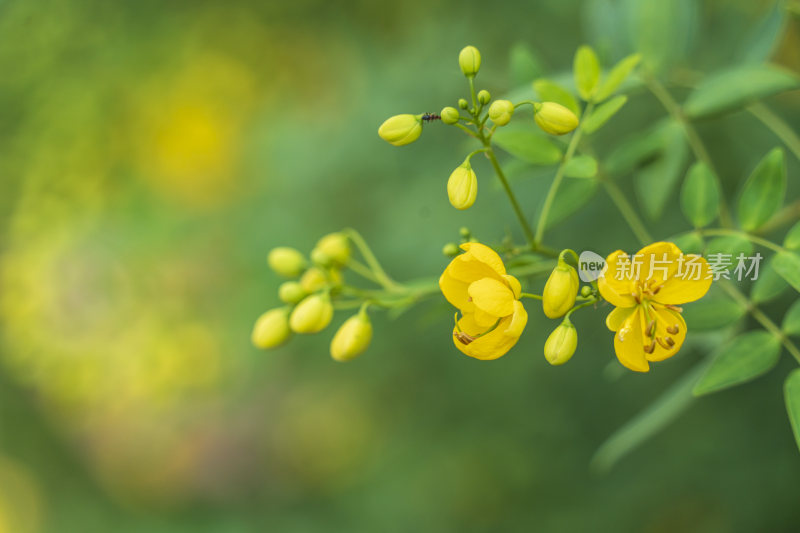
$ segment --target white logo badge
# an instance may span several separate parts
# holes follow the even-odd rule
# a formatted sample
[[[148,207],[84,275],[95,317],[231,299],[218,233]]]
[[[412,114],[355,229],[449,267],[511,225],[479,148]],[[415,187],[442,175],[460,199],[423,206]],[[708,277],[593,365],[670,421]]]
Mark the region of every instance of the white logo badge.
[[[598,279],[601,275],[606,265],[605,259],[601,256],[591,251],[584,251],[580,254],[579,261],[579,275],[582,281],[589,283]]]

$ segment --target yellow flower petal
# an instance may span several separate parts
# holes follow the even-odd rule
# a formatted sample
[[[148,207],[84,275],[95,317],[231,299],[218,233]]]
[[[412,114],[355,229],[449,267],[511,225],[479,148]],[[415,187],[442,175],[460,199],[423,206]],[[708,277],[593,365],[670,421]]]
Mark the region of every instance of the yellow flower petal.
[[[468,344],[464,344],[455,337],[456,330],[454,328],[454,345],[463,353],[474,358],[485,360],[493,360],[502,356],[515,345],[527,321],[527,314],[519,301],[516,306],[514,315],[503,318],[494,330],[480,337]],[[466,314],[458,321],[458,328],[463,332],[474,336],[482,333],[486,330],[477,325],[472,314]]]
[[[513,304],[514,306],[514,310],[511,321],[505,331],[506,335],[514,337],[520,337],[526,325],[528,316],[521,301],[515,300]]]
[[[516,299],[519,299],[521,294],[521,285],[519,281],[514,276],[506,274],[502,276],[505,280],[512,291]]]
[[[634,307],[617,307],[609,313],[606,318],[606,325],[608,329],[615,332],[620,329],[625,321],[635,309]]]
[[[605,300],[618,307],[632,307],[637,304],[631,294],[634,290],[634,282],[620,275],[619,265],[627,260],[628,256],[621,250],[617,250],[608,256],[606,260],[606,266],[602,274],[598,279],[598,289]]]
[[[470,312],[474,309],[474,305],[469,300],[469,296],[468,292],[469,282],[462,281],[457,279],[450,274],[450,267],[449,265],[439,280],[439,287],[446,299],[455,307],[465,312]]]
[[[468,288],[468,293],[476,307],[496,317],[504,317],[512,314],[514,310],[513,302],[515,301],[514,295],[510,288],[503,283],[494,279],[488,278],[484,278],[470,284]]]
[[[494,250],[480,243],[474,242],[469,242],[461,245],[461,248],[467,252],[465,255],[470,256],[476,260],[488,265],[499,275],[502,276],[506,274],[505,267],[501,258]]]
[[[499,318],[476,307],[472,313],[476,324],[481,327],[485,330],[490,328],[496,324]]]
[[[681,250],[674,244],[670,242],[656,242],[643,248],[635,255],[636,261],[641,263],[639,280],[643,281],[652,279],[658,282],[663,282],[671,278],[677,270],[679,264],[678,260],[681,254]]]
[[[661,361],[673,356],[679,351],[685,339],[687,331],[686,323],[680,313],[663,307],[658,305],[651,305],[650,310],[650,318],[656,321],[656,327],[655,336],[661,339],[668,346],[666,338],[671,338],[674,344],[667,349],[662,343],[656,342],[655,349],[652,354],[646,354],[648,361]],[[666,328],[677,328],[677,333],[672,333]]]
[[[706,260],[699,256],[687,254],[679,272],[666,281],[653,299],[658,302],[664,304],[679,305],[695,301],[703,297],[710,288],[712,281],[710,274],[710,268]]]
[[[624,322],[622,326],[614,335],[614,348],[619,361],[624,366],[634,371],[641,372],[645,372],[649,371],[649,365],[644,350],[644,346],[643,331],[644,327],[641,307],[637,306]]]

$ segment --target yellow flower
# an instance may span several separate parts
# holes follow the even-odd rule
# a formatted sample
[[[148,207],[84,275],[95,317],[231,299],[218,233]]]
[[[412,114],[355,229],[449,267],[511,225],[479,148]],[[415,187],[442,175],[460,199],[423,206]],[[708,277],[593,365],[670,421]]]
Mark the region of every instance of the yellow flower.
[[[632,257],[619,250],[609,255],[604,273],[598,280],[598,287],[602,297],[616,307],[606,318],[606,326],[616,333],[614,339],[615,351],[620,363],[632,370],[646,373],[649,369],[649,362],[662,361],[676,354],[682,345],[686,335],[686,324],[681,314],[682,310],[679,305],[698,300],[705,295],[711,284],[709,264],[702,257],[694,255],[684,255],[676,245],[666,242],[657,242],[644,248]]]
[[[571,110],[560,104],[553,102],[543,102],[534,106],[535,118],[536,123],[544,132],[554,135],[563,135],[572,131],[577,127],[579,122],[577,117]]]
[[[422,131],[422,115],[402,114],[391,117],[382,123],[378,132],[380,137],[384,140],[395,146],[401,146],[409,144],[418,139]]]
[[[448,195],[451,205],[460,210],[467,209],[473,205],[476,199],[478,185],[476,175],[472,169],[468,159],[463,164],[458,167],[451,173],[447,185],[447,189]]]
[[[499,358],[516,344],[527,322],[527,314],[520,300],[521,288],[519,281],[514,277],[507,274],[502,260],[496,252],[481,243],[465,243],[460,246],[465,252],[452,260],[439,280],[439,286],[446,299],[461,311],[462,316],[454,328],[453,337],[455,346],[465,354],[478,359],[489,360]]]

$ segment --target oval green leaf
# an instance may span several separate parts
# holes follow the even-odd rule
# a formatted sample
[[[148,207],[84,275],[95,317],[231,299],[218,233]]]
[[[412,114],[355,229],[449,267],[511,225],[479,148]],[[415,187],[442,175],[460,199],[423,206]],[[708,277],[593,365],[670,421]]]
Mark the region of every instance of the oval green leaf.
[[[797,88],[800,84],[796,75],[776,66],[765,64],[746,64],[711,75],[705,78],[689,96],[684,106],[685,113],[692,118],[739,109],[751,102],[775,94]]]
[[[694,331],[702,331],[718,329],[734,323],[743,317],[746,313],[746,309],[733,300],[725,293],[712,284],[712,288],[706,296],[699,300],[685,306],[683,315],[689,330]]]
[[[651,219],[656,219],[661,215],[683,170],[688,153],[688,149],[681,126],[672,121],[660,130],[661,142],[660,156],[639,170],[634,177],[634,185],[643,209]]]
[[[691,231],[673,237],[667,240],[674,243],[683,253],[690,253],[701,254],[705,245],[705,244],[701,237],[695,232]]]
[[[598,106],[589,116],[585,118],[581,125],[582,129],[589,134],[593,133],[599,129],[618,112],[627,101],[627,96],[623,95],[619,95],[604,103]]]
[[[782,324],[782,331],[788,335],[800,336],[800,300],[797,300],[789,309],[784,316]]]
[[[564,175],[568,177],[579,178],[592,178],[597,174],[598,166],[597,161],[589,155],[580,155],[572,158],[564,165]]]
[[[641,59],[641,54],[633,54],[624,58],[613,67],[604,81],[600,84],[594,97],[594,102],[601,102],[610,97],[628,77],[639,63]]]
[[[574,57],[573,70],[575,84],[579,94],[583,100],[588,101],[590,100],[598,84],[600,73],[600,65],[595,51],[589,46],[583,45],[578,48]]]
[[[787,411],[795,439],[800,449],[800,369],[795,369],[790,373],[785,382],[784,387],[784,395]]]
[[[774,269],[773,265],[774,257],[772,257],[759,269],[759,273],[754,283],[751,291],[750,298],[754,303],[759,304],[770,301],[778,297],[790,287],[787,283]]]
[[[533,82],[533,88],[541,101],[550,101],[558,103],[566,107],[575,113],[579,118],[581,114],[580,108],[573,94],[563,87],[552,81],[547,79],[539,79]]]
[[[773,368],[779,360],[781,345],[779,340],[773,335],[765,331],[760,330],[748,332],[738,336],[722,346],[712,356],[712,362],[710,367],[694,388],[693,393],[698,396],[708,394],[750,381],[764,374]]]
[[[796,291],[800,292],[800,255],[790,251],[783,251],[776,254],[772,262],[772,266],[777,273],[793,287]]]
[[[743,187],[738,206],[738,215],[740,226],[747,231],[753,231],[757,229],[770,219],[783,203],[786,187],[786,175],[784,154],[782,148],[774,148],[759,163],[748,178]]]
[[[561,149],[548,138],[531,130],[502,128],[495,132],[492,139],[495,144],[513,156],[526,162],[538,165],[552,165],[557,163],[561,160],[562,154]]]
[[[800,250],[800,222],[797,222],[789,231],[786,235],[783,246],[790,250]]]
[[[713,221],[718,215],[720,193],[717,178],[707,164],[698,161],[690,168],[683,185],[680,199],[683,212],[687,219],[697,228],[701,228]]]
[[[532,49],[525,43],[518,42],[511,48],[509,60],[509,67],[512,80],[516,86],[526,85],[534,80],[542,74],[543,70],[541,62]]]

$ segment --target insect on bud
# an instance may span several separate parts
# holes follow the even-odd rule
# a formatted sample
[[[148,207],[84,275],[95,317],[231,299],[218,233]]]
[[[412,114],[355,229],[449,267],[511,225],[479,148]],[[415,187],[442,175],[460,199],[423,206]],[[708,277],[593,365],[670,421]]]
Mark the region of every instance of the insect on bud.
[[[288,321],[288,308],[276,308],[263,313],[257,320],[254,326],[251,336],[252,343],[257,347],[263,349],[267,349],[279,346],[287,340],[291,334]]]
[[[462,210],[469,208],[474,204],[477,193],[477,178],[467,159],[463,164],[455,169],[451,174],[448,181],[447,188],[448,196],[451,204],[457,209]]]
[[[488,90],[480,90],[477,96],[479,104],[485,105],[488,104],[491,100],[491,96]]]
[[[379,136],[384,140],[395,146],[401,146],[409,144],[418,139],[422,131],[422,115],[402,114],[391,117],[382,123],[378,131]]]
[[[373,329],[367,313],[362,311],[346,320],[333,337],[330,347],[330,352],[333,359],[337,361],[344,362],[352,360],[365,351],[369,345],[373,334]]]
[[[490,105],[488,113],[489,117],[493,122],[499,126],[503,126],[509,123],[514,113],[514,104],[508,100],[496,100]]]
[[[333,309],[329,296],[326,292],[325,294],[315,294],[308,296],[297,305],[292,312],[289,318],[289,325],[292,331],[303,334],[316,333],[327,327],[331,320],[333,315]]]
[[[564,364],[571,359],[577,347],[578,338],[576,329],[567,318],[549,336],[546,341],[544,347],[544,353],[545,357],[550,364],[556,366]]]
[[[573,307],[575,302],[579,285],[579,281],[577,273],[574,268],[559,258],[559,262],[552,272],[545,285],[542,301],[543,311],[548,318],[557,318],[562,316]]]
[[[464,75],[468,77],[474,77],[479,70],[481,63],[481,55],[477,48],[473,46],[466,46],[459,52],[459,65]]]
[[[306,266],[306,260],[298,250],[290,247],[275,247],[268,253],[267,261],[272,270],[282,276],[289,278],[293,278],[298,276],[302,273]]]
[[[458,110],[452,107],[444,107],[440,113],[441,118],[442,122],[449,125],[456,124],[460,118],[460,114]]]
[[[311,255],[312,261],[323,266],[329,267],[334,265],[341,266],[346,265],[350,258],[350,245],[347,236],[342,233],[337,232],[326,235],[318,241]]]
[[[545,132],[554,135],[563,135],[572,131],[578,126],[578,118],[571,110],[560,104],[553,102],[543,102],[534,105],[535,119],[536,124]]]

